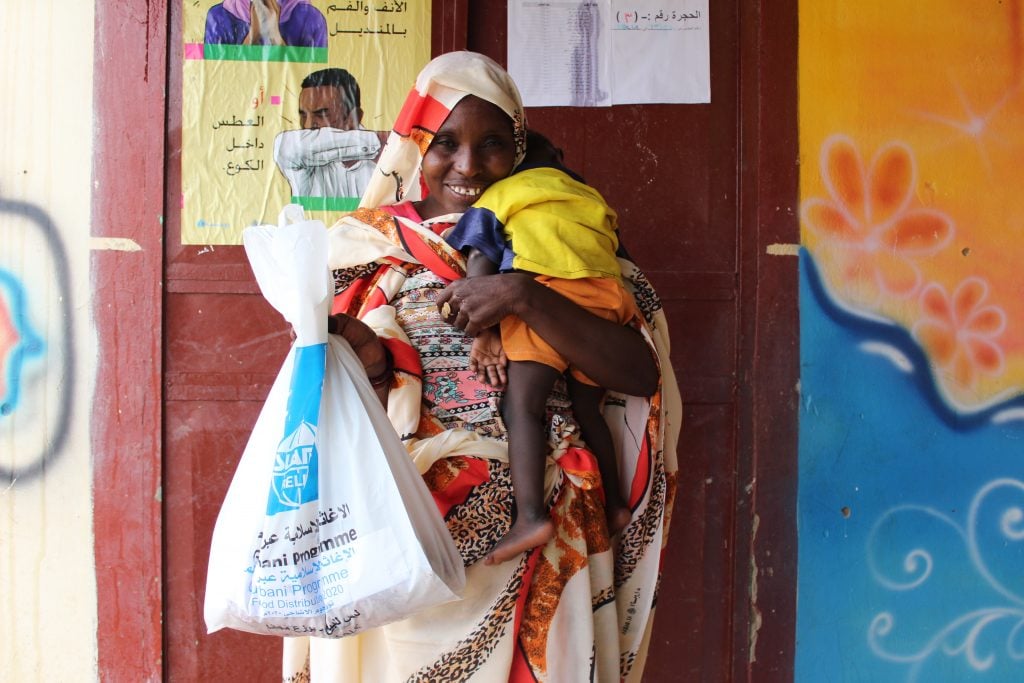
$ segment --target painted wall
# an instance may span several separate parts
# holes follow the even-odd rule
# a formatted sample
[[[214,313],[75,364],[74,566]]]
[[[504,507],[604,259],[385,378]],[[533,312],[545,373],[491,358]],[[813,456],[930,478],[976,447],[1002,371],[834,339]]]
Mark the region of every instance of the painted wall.
[[[800,681],[1024,681],[1024,211],[1021,173],[1024,168],[1024,25],[1020,0],[921,3],[908,0],[804,0],[800,3],[799,104],[801,179],[801,391],[798,512],[799,550],[796,679]]]
[[[93,120],[92,113],[93,3],[68,1],[54,3],[0,2],[0,152],[0,635],[0,679],[14,681],[82,681],[96,678],[96,596],[92,526],[92,478],[89,425],[95,346],[90,316],[90,208]]]

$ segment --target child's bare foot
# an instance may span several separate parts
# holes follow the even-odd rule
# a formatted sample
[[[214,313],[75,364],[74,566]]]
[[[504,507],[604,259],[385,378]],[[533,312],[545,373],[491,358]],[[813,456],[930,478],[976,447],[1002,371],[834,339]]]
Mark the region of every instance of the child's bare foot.
[[[611,504],[606,507],[606,514],[609,536],[613,536],[622,531],[628,525],[632,518],[632,514],[630,510],[623,502],[617,505]]]
[[[554,526],[549,518],[533,520],[527,520],[519,517],[508,532],[494,547],[484,560],[484,564],[489,565],[498,564],[514,558],[521,553],[541,545],[550,540],[554,534]]]

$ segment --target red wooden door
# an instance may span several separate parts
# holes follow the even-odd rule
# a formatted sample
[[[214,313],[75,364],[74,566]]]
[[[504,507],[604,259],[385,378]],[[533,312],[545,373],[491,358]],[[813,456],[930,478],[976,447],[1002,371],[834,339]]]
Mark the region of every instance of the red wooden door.
[[[680,451],[679,491],[646,678],[651,681],[791,681],[795,582],[795,500],[796,258],[769,255],[768,245],[796,243],[796,1],[772,2],[771,15],[762,14],[760,4],[730,0],[711,7],[712,104],[627,106],[599,109],[534,109],[527,112],[531,125],[548,134],[565,150],[567,162],[588,178],[620,213],[623,240],[662,296],[672,331],[673,357],[686,408]],[[227,631],[206,636],[202,618],[202,600],[212,524],[247,437],[290,341],[279,317],[259,295],[240,247],[181,246],[176,198],[180,196],[180,106],[181,71],[180,6],[171,9],[166,215],[164,394],[165,670],[169,680],[277,681],[280,650],[277,640]],[[506,3],[500,0],[446,0],[434,48],[468,47],[504,61]]]
[[[796,570],[793,507],[795,498],[797,338],[796,319],[796,260],[790,247],[768,250],[768,246],[797,243],[796,2],[771,3],[771,15],[762,14],[761,3],[730,2],[711,3],[711,103],[706,105],[652,105],[589,109],[543,108],[528,110],[529,124],[560,142],[568,165],[578,170],[619,211],[622,240],[662,297],[671,331],[673,363],[681,386],[685,411],[679,451],[679,487],[646,677],[649,681],[791,681]],[[502,59],[506,51],[505,3],[471,4],[468,47]]]

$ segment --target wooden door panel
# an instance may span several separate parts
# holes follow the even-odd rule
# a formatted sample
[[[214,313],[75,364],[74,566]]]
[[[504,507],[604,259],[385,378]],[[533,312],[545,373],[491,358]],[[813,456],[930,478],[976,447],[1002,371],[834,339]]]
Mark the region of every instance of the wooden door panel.
[[[673,360],[684,403],[730,404],[734,399],[736,345],[735,334],[736,317],[735,302],[730,299],[708,300],[686,295],[676,299],[672,288],[663,286],[661,272],[649,275],[661,297],[669,325]]]
[[[212,400],[198,396],[207,392],[204,388],[192,394],[179,387],[173,398],[169,397],[165,404],[166,431],[164,441],[167,454],[164,481],[169,493],[165,506],[165,596],[166,634],[165,665],[171,681],[280,681],[280,640],[226,629],[207,636],[203,615],[206,576],[213,526],[239,459],[262,405],[262,400],[227,399]]]
[[[666,554],[646,679],[652,681],[728,681],[732,653],[731,642],[733,595],[728,577],[732,574],[733,555],[732,530],[735,523],[735,469],[733,465],[735,411],[731,405],[690,403],[684,410],[685,447],[680,447],[677,498],[673,511],[670,541]]]
[[[792,190],[788,118],[796,88],[787,70],[795,64],[795,3],[782,1],[763,19],[760,3],[715,3],[711,19],[712,103],[703,105],[647,105],[589,109],[541,108],[528,110],[528,122],[564,148],[567,164],[585,176],[619,212],[622,239],[663,300],[685,407],[677,496],[645,681],[747,681],[751,673],[749,626],[756,605],[749,605],[755,528],[752,491],[759,471],[783,481],[788,475],[785,454],[761,452],[792,437],[796,426],[781,426],[782,436],[762,439],[778,410],[766,398],[787,381],[789,365],[758,356],[760,349],[796,349],[785,333],[794,318],[779,293],[757,289],[790,282],[778,267],[763,268],[765,216],[774,216],[766,205]],[[180,111],[168,111],[168,159],[165,330],[165,479],[167,671],[169,680],[278,680],[280,646],[276,640],[227,631],[206,637],[202,623],[202,595],[212,523],[255,419],[289,343],[282,319],[259,295],[241,247],[182,247],[178,232]],[[502,0],[444,0],[448,20],[461,34],[445,38],[448,49],[466,39],[467,45],[504,63],[506,3]],[[787,622],[760,637],[774,646],[766,659],[776,680],[786,680]],[[169,90],[180,92],[180,30],[172,10]],[[768,581],[779,590],[760,601],[785,620],[792,593],[782,577]],[[785,543],[786,502],[768,509],[771,529],[758,532],[773,544]],[[772,228],[772,240],[795,232],[795,220]],[[773,47],[779,55],[767,60],[761,45]],[[781,331],[774,344],[758,335]],[[764,131],[783,131],[777,138],[762,139]],[[762,73],[763,61],[777,73]]]
[[[169,400],[218,400],[235,401],[264,400],[290,346],[289,328],[280,313],[273,309],[261,295],[204,292],[176,293],[168,297],[168,308],[165,314],[166,328],[173,331],[166,343],[165,383]]]
[[[165,428],[166,470],[165,541],[167,641],[166,666],[172,680],[223,680],[278,681],[280,676],[280,640],[227,629],[207,636],[202,614],[211,535],[215,520],[250,433],[291,343],[283,317],[257,292],[248,264],[189,265],[188,255],[185,249],[177,271],[187,271],[191,278],[178,277],[165,305],[165,323],[168,334],[165,367]],[[224,247],[216,250],[237,260],[244,257],[241,247]],[[246,276],[245,282],[232,281],[231,276]]]

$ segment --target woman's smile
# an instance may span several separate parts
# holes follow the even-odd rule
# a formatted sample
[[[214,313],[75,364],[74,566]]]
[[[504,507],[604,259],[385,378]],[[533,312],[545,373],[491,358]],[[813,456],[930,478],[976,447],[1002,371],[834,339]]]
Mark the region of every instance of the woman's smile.
[[[479,187],[470,187],[450,184],[446,184],[446,187],[457,194],[475,199],[477,197],[482,194],[483,188]]]

